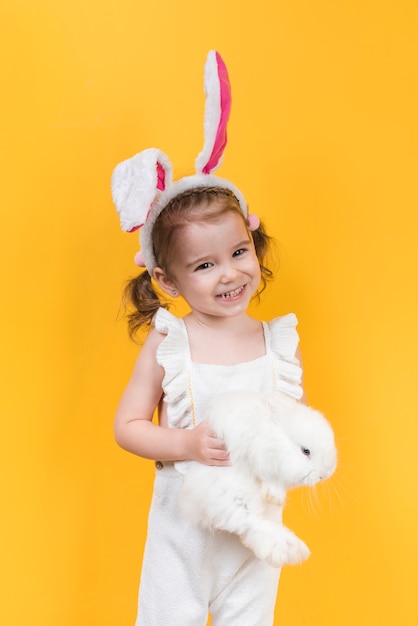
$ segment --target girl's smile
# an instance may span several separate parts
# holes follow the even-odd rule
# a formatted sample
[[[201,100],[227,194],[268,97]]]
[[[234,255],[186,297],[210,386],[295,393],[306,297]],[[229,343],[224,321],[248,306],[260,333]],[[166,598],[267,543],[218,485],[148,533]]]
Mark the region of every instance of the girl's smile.
[[[230,292],[220,294],[215,297],[221,298],[227,300],[232,300],[238,297],[242,294],[245,289],[245,285],[243,286],[238,288],[233,291],[228,291]]]

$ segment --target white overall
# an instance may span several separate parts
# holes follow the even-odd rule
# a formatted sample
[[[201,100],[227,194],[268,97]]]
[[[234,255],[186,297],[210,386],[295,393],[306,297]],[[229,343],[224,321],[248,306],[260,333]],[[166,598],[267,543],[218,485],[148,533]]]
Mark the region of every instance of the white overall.
[[[280,571],[257,559],[234,535],[217,531],[211,533],[192,526],[181,515],[177,507],[178,493],[182,483],[182,474],[187,470],[187,462],[165,463],[157,462],[153,497],[148,523],[148,532],[143,561],[136,626],[205,626],[210,612],[213,626],[272,626],[274,618],[274,610]],[[175,317],[164,309],[159,309],[153,324],[166,337],[159,346],[157,360],[165,372],[163,387],[168,410],[169,427],[192,428],[202,420],[205,404],[212,395],[233,390],[269,391],[275,388],[298,399],[302,396],[301,370],[295,356],[298,343],[297,319],[293,313],[263,324],[266,349],[265,355],[252,361],[229,366],[196,364],[192,362],[186,328],[183,320]]]

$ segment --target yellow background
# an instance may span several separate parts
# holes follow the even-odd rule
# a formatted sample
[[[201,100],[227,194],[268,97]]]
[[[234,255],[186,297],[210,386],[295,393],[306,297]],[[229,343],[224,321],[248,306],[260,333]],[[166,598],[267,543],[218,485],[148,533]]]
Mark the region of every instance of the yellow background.
[[[264,319],[293,310],[299,317],[308,401],[328,414],[337,435],[341,464],[334,479],[321,487],[312,507],[307,493],[293,492],[285,512],[286,522],[309,544],[313,555],[303,566],[283,570],[275,623],[287,626],[416,626],[418,618],[417,389],[417,326],[418,6],[415,0],[261,0],[257,2],[216,0],[209,3],[130,0],[3,0],[1,10],[1,339],[1,580],[0,623],[6,626],[132,626],[153,470],[152,464],[123,452],[113,442],[112,417],[137,353],[118,314],[123,282],[135,272],[132,258],[137,249],[137,236],[122,234],[110,197],[110,176],[115,163],[151,145],[166,151],[179,175],[191,170],[203,138],[203,66],[208,49],[218,49],[229,66],[234,98],[225,162],[220,172],[242,188],[253,212],[259,213],[278,242],[280,261],[276,280],[253,313]]]

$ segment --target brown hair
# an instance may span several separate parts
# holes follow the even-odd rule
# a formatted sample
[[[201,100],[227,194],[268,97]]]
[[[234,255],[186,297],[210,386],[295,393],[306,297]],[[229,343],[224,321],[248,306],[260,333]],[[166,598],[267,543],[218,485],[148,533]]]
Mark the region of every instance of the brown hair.
[[[155,223],[152,236],[154,255],[158,266],[168,273],[173,252],[175,252],[175,243],[181,229],[186,225],[197,220],[206,221],[216,221],[224,215],[231,212],[239,214],[248,228],[246,221],[239,204],[233,192],[225,188],[211,187],[202,187],[190,189],[174,197],[160,214]],[[151,323],[153,317],[160,307],[169,308],[168,301],[163,300],[161,295],[157,295],[150,274],[146,270],[129,281],[124,289],[124,302],[127,309],[134,308],[127,313],[129,332],[132,339],[141,327]],[[264,291],[267,281],[272,278],[272,272],[264,265],[271,238],[267,235],[262,224],[258,228],[251,232],[261,272],[261,287],[256,294],[257,298]]]

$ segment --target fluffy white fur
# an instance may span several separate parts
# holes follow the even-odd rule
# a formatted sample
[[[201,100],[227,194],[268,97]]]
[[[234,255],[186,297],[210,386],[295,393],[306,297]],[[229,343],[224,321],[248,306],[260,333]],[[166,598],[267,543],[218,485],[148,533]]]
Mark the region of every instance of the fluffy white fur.
[[[170,189],[172,182],[172,167],[168,158],[161,150],[150,148],[139,153],[117,165],[112,174],[112,196],[119,215],[122,229],[128,232],[143,225],[147,218],[150,207],[156,195],[158,179],[157,170],[157,162],[163,167],[165,174],[165,186]]]
[[[216,434],[224,440],[230,456],[231,467],[208,466],[193,462],[186,474],[180,498],[180,505],[183,512],[192,522],[206,529],[217,529],[237,534],[241,540],[258,558],[263,559],[275,567],[299,563],[308,557],[310,552],[305,543],[281,523],[281,508],[284,503],[287,490],[300,486],[310,486],[331,476],[335,469],[337,456],[332,428],[322,414],[279,392],[268,394],[245,392],[233,392],[216,396],[209,405],[205,418]]]

